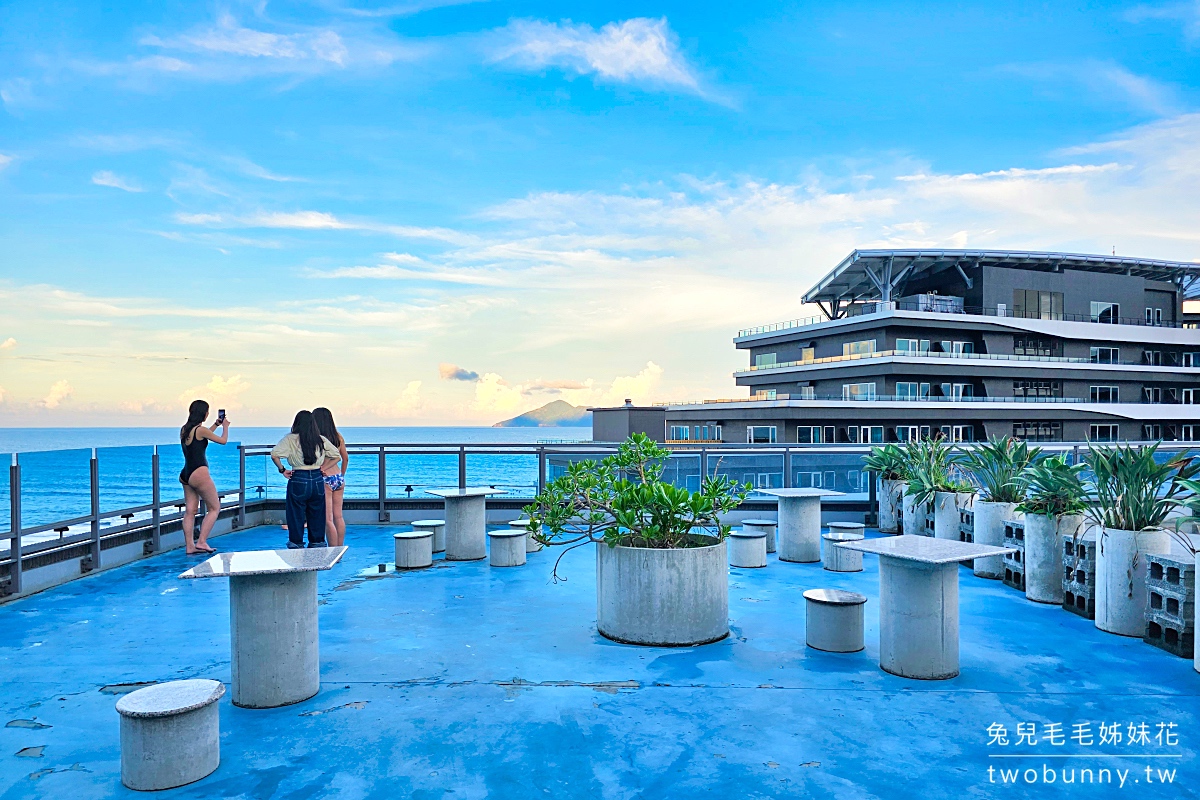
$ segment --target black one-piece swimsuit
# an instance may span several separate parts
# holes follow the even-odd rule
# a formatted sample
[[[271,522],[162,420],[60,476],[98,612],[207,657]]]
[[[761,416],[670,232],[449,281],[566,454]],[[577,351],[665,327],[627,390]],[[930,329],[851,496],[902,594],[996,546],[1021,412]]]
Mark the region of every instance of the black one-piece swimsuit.
[[[184,467],[179,476],[180,483],[188,486],[191,475],[199,468],[207,466],[206,451],[208,440],[197,436],[193,430],[191,443],[187,443],[181,440],[181,445],[185,461]]]

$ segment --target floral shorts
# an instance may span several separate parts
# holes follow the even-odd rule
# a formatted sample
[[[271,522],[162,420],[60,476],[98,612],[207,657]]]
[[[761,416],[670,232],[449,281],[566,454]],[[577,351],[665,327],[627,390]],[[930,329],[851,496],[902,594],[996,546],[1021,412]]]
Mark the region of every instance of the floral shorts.
[[[323,478],[326,485],[331,491],[336,491],[344,489],[345,483],[344,475],[338,473],[331,475],[327,475]]]

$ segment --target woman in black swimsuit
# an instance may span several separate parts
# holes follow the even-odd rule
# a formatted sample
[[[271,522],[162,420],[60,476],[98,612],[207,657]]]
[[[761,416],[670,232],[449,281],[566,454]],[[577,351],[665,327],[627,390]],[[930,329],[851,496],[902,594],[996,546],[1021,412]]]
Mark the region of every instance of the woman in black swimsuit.
[[[220,500],[208,467],[205,453],[209,440],[223,446],[228,440],[230,422],[227,417],[218,420],[209,427],[203,426],[209,414],[209,404],[202,400],[194,400],[189,407],[189,418],[179,433],[185,464],[179,478],[184,490],[186,507],[182,520],[186,552],[190,555],[217,552],[207,544],[207,538],[217,520],[220,509]],[[201,499],[205,502],[206,510],[197,540],[193,541],[194,521]],[[215,432],[218,427],[224,428],[219,436]]]

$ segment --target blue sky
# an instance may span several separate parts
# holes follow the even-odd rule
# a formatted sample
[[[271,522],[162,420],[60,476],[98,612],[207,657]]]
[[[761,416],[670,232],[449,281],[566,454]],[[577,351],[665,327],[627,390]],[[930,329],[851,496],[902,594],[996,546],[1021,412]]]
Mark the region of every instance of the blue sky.
[[[798,296],[854,246],[1051,248],[1199,260],[1196,187],[1200,161],[1197,103],[1200,4],[986,4],[358,3],[307,4],[7,3],[0,12],[0,342],[0,425],[153,424],[173,419],[194,393],[238,411],[240,421],[274,425],[299,406],[324,402],[356,422],[490,422],[560,397],[579,404],[736,396],[729,371],[742,365],[729,340],[738,328],[806,314]]]

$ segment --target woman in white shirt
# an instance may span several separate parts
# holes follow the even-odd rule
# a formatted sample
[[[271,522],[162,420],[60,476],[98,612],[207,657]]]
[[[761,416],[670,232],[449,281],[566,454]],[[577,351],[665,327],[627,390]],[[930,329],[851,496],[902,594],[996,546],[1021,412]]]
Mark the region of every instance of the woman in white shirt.
[[[271,458],[281,473],[288,478],[285,509],[289,538],[288,549],[304,548],[304,530],[307,523],[309,548],[326,547],[326,509],[325,486],[322,470],[329,463],[336,464],[339,458],[338,448],[319,434],[312,412],[305,410],[297,413],[290,432],[271,450]],[[282,463],[285,458],[288,463],[287,469]]]

